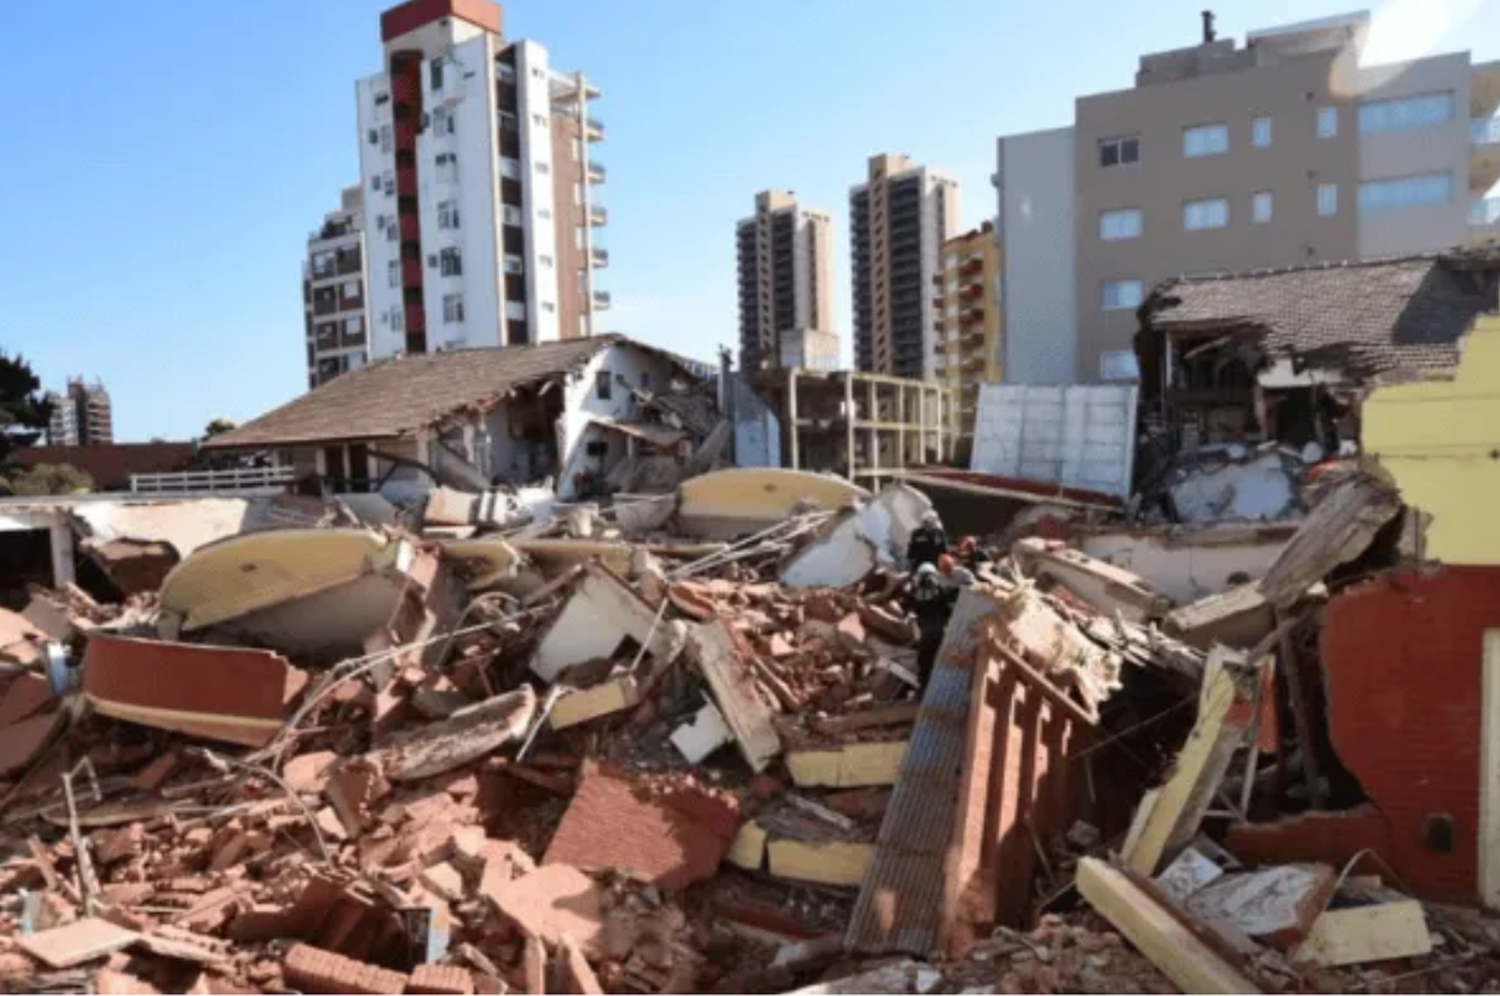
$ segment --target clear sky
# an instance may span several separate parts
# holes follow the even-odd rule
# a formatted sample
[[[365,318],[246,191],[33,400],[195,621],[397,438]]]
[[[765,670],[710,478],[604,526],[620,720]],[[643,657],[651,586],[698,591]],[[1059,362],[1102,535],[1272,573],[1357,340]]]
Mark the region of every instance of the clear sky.
[[[236,2],[73,0],[66,4],[5,4],[6,56],[0,60],[0,90],[7,98],[0,153],[0,349],[23,352],[50,387],[74,373],[104,379],[114,399],[116,432],[123,440],[193,437],[214,416],[244,421],[306,389],[300,277],[306,237],[357,176],[354,81],[380,68],[378,16],[388,0],[240,0]],[[1202,6],[1216,8],[1221,37],[1348,10],[1305,0],[1048,0],[857,0],[515,0],[505,5],[505,34],[546,44],[558,69],[584,68],[603,88],[607,140],[594,148],[610,174],[602,193],[611,220],[602,237],[612,259],[601,280],[616,302],[600,325],[705,359],[735,339],[734,221],[751,212],[756,190],[786,187],[836,218],[839,326],[848,352],[847,193],[876,151],[903,152],[959,177],[965,228],[994,214],[994,140],[1001,134],[1069,124],[1075,95],[1130,86],[1138,54],[1196,43]],[[1382,48],[1395,57],[1471,48],[1480,59],[1500,58],[1500,0],[1398,0],[1376,10]]]

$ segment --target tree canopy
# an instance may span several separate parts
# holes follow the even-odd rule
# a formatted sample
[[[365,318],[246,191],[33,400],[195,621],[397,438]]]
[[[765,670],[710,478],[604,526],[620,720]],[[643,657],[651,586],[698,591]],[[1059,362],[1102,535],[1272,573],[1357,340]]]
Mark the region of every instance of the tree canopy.
[[[42,391],[40,381],[29,365],[19,354],[11,356],[0,350],[0,468],[8,464],[10,455],[15,447],[33,444],[47,426],[50,415],[50,405]]]

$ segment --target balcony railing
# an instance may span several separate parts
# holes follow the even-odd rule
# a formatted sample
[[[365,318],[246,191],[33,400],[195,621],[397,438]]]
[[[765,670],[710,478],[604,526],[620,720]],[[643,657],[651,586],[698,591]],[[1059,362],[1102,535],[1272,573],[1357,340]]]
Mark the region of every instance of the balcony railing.
[[[593,255],[593,265],[597,268],[607,267],[609,264],[609,253],[608,249],[600,247],[594,247],[592,251]]]
[[[587,174],[590,182],[597,183],[602,183],[606,181],[607,175],[606,167],[598,162],[589,161]]]
[[[290,467],[264,467],[220,470],[131,475],[131,490],[136,493],[159,494],[194,492],[274,493],[286,490],[295,480],[295,470]]]
[[[591,205],[589,211],[589,218],[591,225],[598,226],[606,225],[608,221],[608,212],[606,208],[601,205]]]
[[[1471,142],[1475,145],[1487,146],[1500,144],[1500,117],[1490,117],[1471,121]]]
[[[612,301],[610,292],[602,290],[595,290],[593,293],[593,310],[606,310],[611,307]]]

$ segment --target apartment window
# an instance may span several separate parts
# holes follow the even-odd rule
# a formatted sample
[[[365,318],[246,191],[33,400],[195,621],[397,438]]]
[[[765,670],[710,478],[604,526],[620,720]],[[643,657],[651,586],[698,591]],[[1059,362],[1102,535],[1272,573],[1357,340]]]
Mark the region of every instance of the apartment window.
[[[404,331],[404,312],[402,306],[395,306],[390,309],[389,316],[389,324],[393,331]]]
[[[596,373],[596,397],[600,400],[610,400],[612,396],[612,374],[606,370],[601,370]]]
[[[382,177],[378,174],[371,177],[370,186],[372,191],[377,192],[381,191],[382,181]]]
[[[452,111],[446,108],[438,108],[433,111],[432,118],[433,127],[435,135],[451,135],[455,133],[456,127],[455,116]]]
[[[1104,310],[1115,310],[1139,308],[1143,298],[1143,286],[1140,280],[1129,279],[1104,282],[1102,286],[1101,305]]]
[[[436,166],[437,178],[439,182],[452,183],[457,181],[457,158],[456,153],[441,153],[436,156]]]
[[[524,222],[524,217],[522,211],[513,205],[505,204],[502,207],[502,218],[503,224],[510,226],[522,226]]]
[[[1229,148],[1229,132],[1227,124],[1221,123],[1185,128],[1183,132],[1183,153],[1185,157],[1198,157],[1223,154],[1227,153]]]
[[[540,208],[537,212],[538,218],[544,220],[551,220],[552,216],[552,211],[548,208]]]
[[[430,85],[431,90],[435,91],[443,88],[443,62],[439,59],[434,59],[429,63]]]
[[[358,315],[346,317],[344,321],[344,332],[351,334],[358,334],[361,330],[361,319]]]
[[[1226,198],[1207,199],[1185,202],[1184,207],[1184,229],[1190,231],[1223,228],[1229,224],[1229,204]]]
[[[537,114],[532,115],[534,125],[540,128],[544,128],[548,127],[549,122],[547,117],[545,115]]]
[[[390,124],[381,124],[379,131],[380,146],[383,153],[390,153],[393,147],[392,140],[392,132]]]
[[[374,95],[373,101],[376,106],[387,104],[390,98],[388,92],[381,92]]]
[[[461,323],[464,319],[463,298],[461,294],[444,295],[442,302],[443,310],[443,321],[448,324]]]
[[[397,241],[399,236],[398,227],[396,223],[392,222],[385,228],[386,241],[393,242]]]
[[[381,177],[381,184],[385,195],[390,196],[394,195],[395,191],[395,181],[393,171],[386,171]]]
[[[438,226],[440,230],[459,229],[460,223],[458,204],[456,200],[439,201],[437,214],[438,218]]]
[[[1317,116],[1317,134],[1320,139],[1328,139],[1336,137],[1338,133],[1338,107],[1323,107],[1318,109]]]
[[[535,171],[541,174],[546,174],[550,173],[550,166],[547,162],[539,161],[535,165]]]
[[[495,66],[497,79],[513,82],[515,79],[515,70],[510,64],[503,62],[497,61]]]
[[[388,286],[392,288],[399,288],[401,285],[401,275],[400,264],[398,260],[390,260],[387,265],[388,281]]]
[[[1103,240],[1122,240],[1138,238],[1142,233],[1142,212],[1138,207],[1100,212],[1099,237]],[[949,265],[956,265],[956,261]]]
[[[1271,222],[1273,213],[1273,198],[1271,192],[1266,191],[1252,193],[1251,202],[1253,223],[1262,224]]]
[[[545,73],[540,69],[532,67],[531,72],[532,77],[539,80],[545,79]]]
[[[1332,216],[1337,213],[1338,205],[1338,191],[1337,184],[1327,183],[1318,185],[1317,192],[1317,206],[1318,214],[1322,216]]]
[[[367,140],[370,145],[375,145],[379,143],[380,137],[379,129],[372,128],[367,131]]]
[[[440,275],[446,277],[458,276],[462,274],[462,266],[460,250],[455,247],[448,247],[439,251],[439,261]]]
[[[1272,146],[1272,119],[1268,116],[1260,116],[1252,119],[1252,143],[1254,147],[1264,148]]]
[[[1453,91],[1408,97],[1366,102],[1358,108],[1358,124],[1361,134],[1368,134],[1438,125],[1451,121],[1454,115],[1455,101]]]
[[[1451,172],[1440,172],[1374,181],[1368,181],[1361,184],[1358,190],[1358,207],[1361,213],[1369,213],[1451,203],[1453,198],[1453,176]]]
[[[540,265],[546,267],[552,267],[554,262],[553,259],[550,255],[542,255],[538,257]]]
[[[351,280],[344,282],[341,286],[342,297],[347,298],[356,298],[360,296],[360,289],[358,281]]]
[[[544,301],[541,305],[543,311],[551,313],[555,311],[555,306],[553,302],[548,301]]]
[[[518,122],[515,114],[503,110],[498,112],[498,118],[499,126],[502,130],[513,131],[517,130]]]
[[[1134,136],[1105,139],[1100,142],[1100,167],[1110,167],[1133,163],[1139,161],[1139,138]]]

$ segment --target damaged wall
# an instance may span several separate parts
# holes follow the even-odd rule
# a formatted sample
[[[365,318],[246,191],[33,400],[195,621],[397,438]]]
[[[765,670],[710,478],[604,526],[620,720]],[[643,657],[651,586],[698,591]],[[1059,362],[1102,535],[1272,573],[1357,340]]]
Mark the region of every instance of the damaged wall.
[[[557,483],[559,498],[574,498],[574,476],[598,465],[597,458],[588,459],[584,443],[596,433],[612,447],[603,469],[606,473],[624,454],[624,445],[618,433],[601,432],[590,424],[595,419],[630,420],[639,417],[634,395],[616,379],[621,378],[632,387],[643,387],[654,391],[667,389],[675,370],[674,365],[664,357],[626,346],[616,345],[593,356],[579,373],[570,377],[565,386],[565,405],[557,426],[558,451],[564,466]],[[598,385],[600,371],[609,373],[609,398],[601,398]]]
[[[1500,381],[1500,316],[1480,318],[1464,342],[1461,359],[1454,380],[1384,386],[1375,390],[1363,405],[1362,440],[1366,453],[1394,476],[1406,502],[1433,516],[1425,535],[1425,555],[1448,564],[1500,564],[1500,532],[1491,523],[1492,496],[1500,491],[1500,463],[1492,455],[1500,450],[1500,396],[1492,387]]]
[[[1240,858],[1274,860],[1322,859],[1340,865],[1366,846],[1378,849],[1404,883],[1421,898],[1468,903],[1479,898],[1482,708],[1485,630],[1500,628],[1500,568],[1450,567],[1431,575],[1398,571],[1346,590],[1328,604],[1322,644],[1331,739],[1343,765],[1358,779],[1374,807],[1350,813],[1320,814],[1231,831],[1230,846]]]
[[[1211,527],[1181,530],[1128,530],[1087,534],[1080,538],[1081,549],[1090,556],[1133,572],[1180,605],[1226,590],[1243,580],[1256,580],[1263,576],[1293,535],[1295,526],[1252,528],[1233,526],[1219,530]]]

